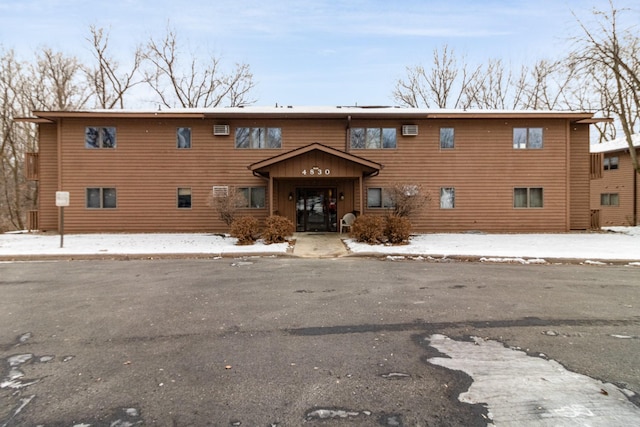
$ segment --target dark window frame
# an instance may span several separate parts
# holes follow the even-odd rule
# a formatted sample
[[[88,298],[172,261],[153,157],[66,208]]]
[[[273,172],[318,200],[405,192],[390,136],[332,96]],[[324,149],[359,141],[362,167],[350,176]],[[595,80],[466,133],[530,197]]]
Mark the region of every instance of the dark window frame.
[[[177,200],[177,209],[192,209],[192,187],[178,187],[176,192]],[[188,194],[181,194],[181,190],[183,191],[188,190]]]
[[[109,209],[117,209],[117,187],[87,187],[85,191],[85,205],[86,209],[94,210]],[[97,199],[95,194],[96,190],[98,192]],[[114,196],[110,196],[112,192]],[[113,206],[111,201],[113,198]]]
[[[513,149],[518,150],[540,150],[544,148],[544,128],[540,127],[513,127]]]
[[[455,209],[455,187],[441,187],[440,190],[440,209]],[[452,195],[450,199],[451,201],[451,206],[443,206],[443,197],[444,193],[446,190],[450,190]]]
[[[390,190],[384,187],[368,187],[367,190],[366,200],[368,209],[392,209],[396,207],[393,201],[390,196],[391,193]],[[373,204],[371,203],[372,197],[369,196],[373,192],[379,192],[379,196],[377,198],[379,199],[379,203]]]
[[[85,129],[84,139],[85,143],[85,149],[95,150],[96,149],[113,149],[117,148],[117,128],[114,126],[86,126]]]
[[[398,133],[397,128],[389,127],[355,127],[350,129],[349,145],[351,149],[358,150],[388,150],[397,149],[397,138]]]
[[[176,127],[176,149],[192,149],[192,127]]]
[[[544,187],[514,187],[513,192],[513,209],[544,209]],[[522,190],[525,190],[525,194],[524,203],[521,202],[522,198]],[[539,195],[532,196],[532,192],[536,191],[536,194],[539,190]],[[537,203],[533,204],[539,200],[539,206]]]
[[[236,149],[282,149],[282,128],[278,127],[237,127],[235,130],[234,145]]]
[[[600,198],[600,205],[603,206],[615,207],[619,207],[619,193],[601,193]]]
[[[440,150],[451,150],[455,149],[455,128],[451,127],[441,127],[439,132],[440,144]]]
[[[241,203],[236,207],[243,209],[266,209],[267,202],[266,198],[267,194],[266,187],[264,186],[248,186],[244,187],[238,187],[237,189],[238,193],[242,194],[245,201],[245,203]],[[263,205],[258,204],[259,201],[263,202]],[[257,193],[255,197],[253,193]]]
[[[605,171],[618,170],[619,168],[619,157],[617,156],[605,156],[603,160],[603,170]]]

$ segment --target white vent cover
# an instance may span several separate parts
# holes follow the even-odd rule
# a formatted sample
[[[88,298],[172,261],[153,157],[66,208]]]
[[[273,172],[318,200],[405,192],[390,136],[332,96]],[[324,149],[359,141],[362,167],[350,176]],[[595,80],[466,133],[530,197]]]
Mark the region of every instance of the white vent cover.
[[[402,128],[402,135],[405,136],[417,136],[418,134],[418,126],[416,125],[403,125]]]
[[[214,125],[213,128],[213,134],[216,135],[222,136],[223,135],[229,135],[230,131],[230,129],[229,125]]]
[[[217,198],[224,197],[228,196],[228,186],[213,186],[212,190],[213,196],[213,197]]]

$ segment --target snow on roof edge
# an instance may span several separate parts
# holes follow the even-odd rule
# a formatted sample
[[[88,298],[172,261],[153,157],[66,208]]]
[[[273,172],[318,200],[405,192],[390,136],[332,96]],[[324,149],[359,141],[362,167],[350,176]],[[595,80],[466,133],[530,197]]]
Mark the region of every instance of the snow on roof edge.
[[[167,108],[151,109],[147,108],[141,109],[84,109],[65,111],[36,111],[42,113],[72,113],[118,114],[129,113],[156,114],[185,113],[197,114],[220,113],[284,113],[315,113],[320,114],[354,112],[364,113],[368,112],[378,114],[382,113],[399,114],[414,113],[421,114],[485,114],[489,115],[496,114],[525,114],[529,115],[562,114],[592,115],[595,113],[584,111],[558,110],[517,110],[495,109],[442,109],[420,108],[393,106],[365,106],[254,106],[232,107],[196,108]]]
[[[625,137],[616,138],[616,139],[596,144],[592,144],[590,147],[590,153],[604,153],[623,150],[628,149],[628,144]],[[632,137],[632,142],[635,147],[640,147],[640,134],[633,134]]]

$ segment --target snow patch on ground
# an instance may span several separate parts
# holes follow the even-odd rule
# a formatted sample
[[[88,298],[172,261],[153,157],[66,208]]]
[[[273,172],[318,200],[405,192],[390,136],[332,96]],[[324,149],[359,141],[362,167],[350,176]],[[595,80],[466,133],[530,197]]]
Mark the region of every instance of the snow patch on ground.
[[[633,392],[567,370],[556,361],[530,356],[520,350],[509,348],[498,342],[474,337],[472,342],[457,341],[440,334],[435,334],[427,338],[429,345],[449,357],[434,357],[427,360],[431,363],[453,370],[460,370],[472,377],[473,381],[469,389],[458,397],[461,402],[486,405],[494,426],[521,426],[525,425],[564,426],[586,426],[637,425],[640,418],[640,410],[626,398]]]
[[[626,260],[630,261],[629,265],[640,266],[640,226],[634,227],[608,227],[601,232],[585,232],[544,234],[432,233],[412,236],[408,245],[371,245],[357,242],[348,238],[344,240],[351,253],[389,256],[388,260],[416,259],[444,260],[448,257],[483,257],[486,262],[544,263],[549,259],[566,259],[587,260],[591,263]],[[201,233],[74,234],[64,236],[64,247],[60,249],[60,236],[56,234],[42,233],[13,232],[0,234],[0,256],[49,255],[135,255],[158,254],[202,254],[212,256],[219,256],[231,254],[263,254],[278,255],[287,253],[290,244],[284,243],[267,245],[260,241],[254,245],[238,246],[235,238],[215,234]]]

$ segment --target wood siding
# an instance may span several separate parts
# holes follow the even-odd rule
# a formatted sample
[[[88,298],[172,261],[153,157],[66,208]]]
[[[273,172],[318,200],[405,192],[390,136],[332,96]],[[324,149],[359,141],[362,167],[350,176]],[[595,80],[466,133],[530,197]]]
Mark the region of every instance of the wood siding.
[[[424,214],[411,219],[416,230],[437,231],[458,231],[479,230],[492,232],[539,231],[565,231],[569,229],[567,221],[567,187],[566,162],[568,138],[566,120],[546,120],[542,123],[536,121],[491,119],[481,120],[460,120],[430,120],[419,123],[419,137],[398,137],[398,150],[363,150],[367,158],[384,164],[383,174],[366,181],[366,187],[384,187],[398,183],[419,185],[430,194],[431,200]],[[539,150],[517,150],[513,148],[513,127],[544,127],[544,148]],[[544,207],[527,209],[514,208],[513,193],[515,187],[542,187],[544,191]],[[451,149],[440,149],[439,134],[441,127],[453,127],[455,131],[455,147]],[[440,189],[444,187],[455,187],[455,207],[451,209],[440,209]],[[364,213],[375,213],[381,209],[367,209]]]
[[[254,215],[261,221],[272,211],[295,219],[295,203],[288,201],[288,194],[301,187],[335,187],[346,199],[338,202],[338,216],[366,204],[366,189],[373,187],[388,187],[397,183],[421,186],[431,197],[429,206],[411,219],[416,232],[466,231],[509,232],[566,231],[572,228],[587,228],[589,223],[589,162],[587,125],[570,126],[568,119],[539,118],[523,119],[478,118],[460,119],[360,119],[351,121],[350,127],[392,127],[397,129],[397,148],[349,150],[347,139],[347,120],[302,118],[229,119],[119,118],[98,117],[93,119],[63,118],[57,125],[41,125],[40,172],[40,227],[47,230],[57,228],[56,190],[70,191],[72,204],[65,210],[65,232],[119,232],[228,231],[209,205],[212,185],[266,186],[273,182],[274,205],[259,209],[244,209],[239,213]],[[352,164],[341,158],[319,154],[317,158],[299,157],[271,167],[271,179],[256,176],[248,169],[249,165],[316,142],[384,165],[378,176],[364,178],[361,195],[360,180]],[[235,127],[282,127],[282,149],[236,149],[234,143]],[[84,145],[85,126],[112,126],[117,128],[117,147],[113,149],[86,149]],[[543,127],[544,147],[538,150],[517,150],[513,148],[513,127]],[[86,209],[86,188],[117,189],[117,209]],[[514,208],[513,193],[515,187],[542,187],[544,192],[544,206],[540,208]],[[192,149],[176,149],[176,131],[177,127],[192,127]],[[439,200],[440,187],[455,187],[455,209],[441,209]],[[440,127],[454,127],[455,148],[440,150],[439,132]],[[192,209],[177,209],[177,189],[184,187],[192,189]],[[292,176],[311,163],[332,173],[326,177]],[[419,136],[401,136],[401,126],[409,122],[419,126]],[[213,124],[230,124],[230,136],[213,136]],[[363,208],[366,214],[385,214],[386,210]],[[61,160],[58,165],[56,131],[60,139]]]
[[[602,154],[604,158],[611,157],[619,157],[618,169],[610,170],[602,170],[601,178],[591,180],[591,196],[590,201],[592,210],[600,210],[599,214],[600,226],[626,226],[633,225],[634,209],[634,175],[637,175],[633,168],[630,154],[627,150]],[[601,205],[601,194],[618,194],[619,206],[605,206]],[[640,205],[640,175],[636,179],[636,210]],[[640,156],[640,149],[638,153]]]
[[[39,154],[38,159],[39,163],[38,204],[38,226],[41,231],[58,230],[58,209],[55,205],[55,193],[60,189],[58,186],[58,157],[57,126],[53,124],[39,124]]]
[[[591,224],[590,205],[589,201],[590,195],[590,182],[591,160],[589,149],[589,125],[582,124],[580,125],[571,125],[570,136],[570,157],[567,166],[569,173],[570,181],[569,186],[570,206],[570,229],[575,230],[585,230],[591,228]]]

